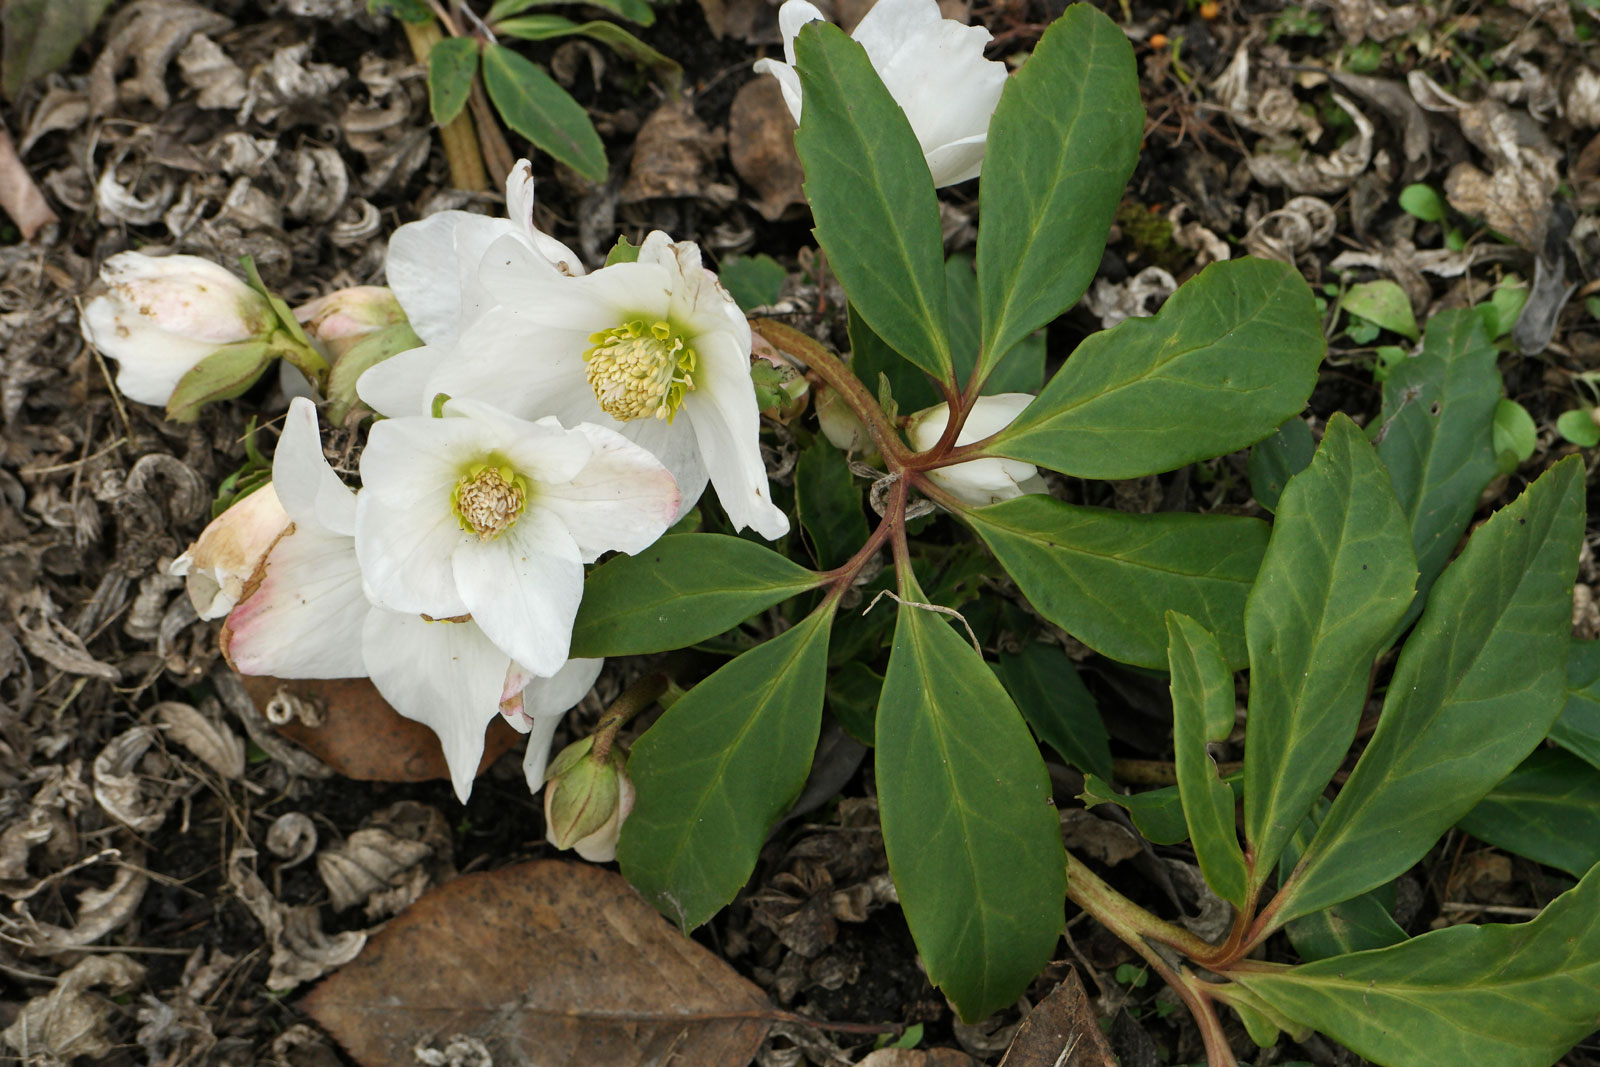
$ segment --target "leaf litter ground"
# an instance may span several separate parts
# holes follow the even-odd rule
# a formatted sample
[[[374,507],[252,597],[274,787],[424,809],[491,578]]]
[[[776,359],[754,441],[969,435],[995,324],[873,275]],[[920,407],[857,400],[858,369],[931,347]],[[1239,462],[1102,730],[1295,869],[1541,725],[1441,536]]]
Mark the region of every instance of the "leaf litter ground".
[[[396,748],[398,768],[353,768],[388,747],[317,748],[327,708],[291,693],[256,703],[217,659],[214,624],[199,623],[162,566],[200,531],[216,484],[244,461],[245,417],[268,403],[256,393],[179,428],[109,394],[105,368],[77,337],[75,300],[114,251],[149,246],[231,260],[248,253],[292,303],[338,286],[380,281],[384,242],[395,225],[442,206],[497,210],[493,198],[450,191],[419,74],[398,31],[359,14],[360,3],[139,0],[116,8],[62,73],[34,83],[5,108],[21,161],[61,222],[38,243],[0,246],[0,774],[0,1030],[26,1024],[29,1058],[120,1063],[470,1063],[520,1016],[555,1017],[573,1041],[604,1040],[574,1005],[615,985],[644,991],[620,1011],[636,1038],[690,1005],[685,975],[658,971],[662,951],[722,992],[708,1007],[732,1041],[719,1054],[690,1055],[707,1021],[669,1023],[682,1062],[843,1063],[862,1061],[874,1038],[798,1025],[784,1011],[836,1022],[918,1025],[940,1055],[883,1049],[872,1064],[1046,1063],[1034,1033],[1049,1025],[1105,1027],[1068,1062],[1181,1063],[1198,1059],[1198,1037],[1118,940],[1080,916],[1029,999],[1042,1006],[1019,1033],[1020,1009],[962,1026],[922,975],[884,863],[868,760],[843,731],[828,729],[806,804],[777,828],[740,899],[684,945],[597,870],[554,864],[512,756],[491,765],[463,810],[442,781],[359,781],[328,769],[426,780],[426,757]],[[1595,62],[1580,26],[1532,3],[1452,13],[1350,0],[1303,8],[1247,3],[1105,5],[1135,41],[1150,125],[1092,295],[1048,333],[1051,367],[1111,316],[1146,310],[1224,246],[1294,262],[1326,299],[1330,351],[1310,407],[1318,427],[1337,409],[1376,418],[1381,394],[1370,368],[1396,336],[1338,311],[1341,268],[1396,282],[1420,323],[1434,310],[1480,302],[1507,273],[1533,286],[1515,341],[1542,354],[1499,356],[1506,389],[1545,428],[1584,398],[1574,375],[1600,366],[1600,329],[1583,299],[1594,295],[1600,108],[1578,73]],[[617,177],[605,187],[539,166],[541,224],[595,262],[616,235],[661,227],[720,258],[765,251],[788,269],[779,304],[796,325],[843,346],[842,302],[811,246],[781,104],[747,68],[776,39],[772,6],[735,0],[669,6],[643,38],[684,65],[691,105],[665,107],[649,81],[611,55],[573,44],[531,49],[596,118]],[[1569,884],[1565,875],[1456,832],[1397,884],[1396,916],[1410,933],[1456,922],[1528,918]],[[1072,843],[1136,900],[1206,932],[1215,915],[1185,848],[1146,845],[1104,807],[1065,820]],[[1090,656],[1080,665],[1110,729],[1120,782],[1170,785],[1171,726],[1162,684]],[[637,923],[638,936],[535,1012],[526,985],[470,1000],[489,977],[517,986],[540,959],[499,960],[479,918],[531,930],[530,908],[592,952],[586,932]],[[1257,514],[1243,453],[1151,479],[1057,489],[1075,502],[1123,508]],[[379,1003],[359,982],[392,988],[426,966],[430,996],[509,1014],[430,1029],[411,1045],[368,1056],[332,1014]],[[1486,151],[1473,134],[1500,113],[1469,107],[1472,67],[1498,70],[1493,98],[1546,126],[1518,150]],[[976,3],[969,13],[995,31],[1000,54],[1026,48],[1057,8]],[[1481,519],[1572,448],[1546,428],[1528,458],[1484,492]],[[564,729],[578,737],[626,683],[658,662],[616,661]],[[959,187],[943,199],[947,252],[972,248],[975,197]],[[1574,617],[1576,636],[1600,637],[1594,560],[1584,551]],[[1397,206],[1401,188],[1420,181],[1448,194],[1447,217],[1424,222]],[[1352,1055],[1317,1040],[1277,1050],[1284,1060],[1354,1064]],[[1475,238],[1470,272],[1448,236],[1483,218],[1506,239]],[[769,460],[777,483],[793,478],[793,445],[780,427]],[[1082,782],[1058,763],[1051,782],[1064,810]],[[719,660],[695,654],[670,663],[690,681]],[[1566,1057],[1573,1067],[1600,1062],[1593,1040]],[[1081,973],[1088,999],[1055,993]],[[335,438],[332,454],[352,470],[350,441]],[[1415,71],[1446,85],[1447,96],[1406,78]],[[306,1001],[301,994],[328,972],[339,976]],[[1535,273],[1541,253],[1563,284]],[[1573,193],[1557,203],[1555,173]],[[1217,756],[1238,759],[1237,736]]]

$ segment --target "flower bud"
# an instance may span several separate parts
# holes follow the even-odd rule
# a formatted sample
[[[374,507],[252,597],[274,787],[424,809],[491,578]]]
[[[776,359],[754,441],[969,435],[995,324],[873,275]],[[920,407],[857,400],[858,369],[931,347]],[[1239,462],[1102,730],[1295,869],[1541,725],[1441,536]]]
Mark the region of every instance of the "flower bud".
[[[861,453],[870,447],[869,437],[863,423],[840,394],[826,385],[818,384],[815,388],[814,405],[822,433],[833,446],[846,453]]]
[[[185,578],[187,594],[201,619],[219,618],[229,613],[241,598],[245,588],[265,555],[291,522],[272,484],[268,483],[232,505],[208,525],[197,540],[169,566],[169,574]]]
[[[1024,494],[1045,492],[1045,486],[1034,464],[998,457],[983,457],[928,471],[928,477],[945,490],[968,504],[982,506],[1010,499]],[[955,443],[963,445],[979,441],[1004,429],[1034,400],[1033,394],[1007,393],[981,397],[977,399]],[[907,438],[916,450],[925,451],[933,447],[943,435],[950,417],[949,405],[941,403],[912,415],[906,427]]]
[[[183,255],[156,257],[126,251],[110,258],[100,269],[100,291],[83,306],[80,325],[85,339],[118,363],[117,386],[130,400],[166,406],[180,380],[201,361],[227,346],[266,339],[276,327],[277,317],[266,298],[220,265],[198,257]]]
[[[355,383],[363,372],[393,355],[422,346],[393,292],[385,287],[361,286],[338,290],[299,307],[293,312],[311,337],[325,350],[333,367],[328,377],[329,421],[342,424],[358,402]]]
[[[753,347],[752,376],[762,413],[786,424],[804,413],[811,384],[796,366],[775,351],[764,339],[756,338]]]
[[[633,807],[635,790],[625,771],[625,753],[614,744],[602,757],[593,752],[595,739],[591,736],[568,746],[551,764],[545,779],[545,815],[547,840],[558,848],[575,850],[581,857],[592,862],[609,862],[615,858],[621,826]]]

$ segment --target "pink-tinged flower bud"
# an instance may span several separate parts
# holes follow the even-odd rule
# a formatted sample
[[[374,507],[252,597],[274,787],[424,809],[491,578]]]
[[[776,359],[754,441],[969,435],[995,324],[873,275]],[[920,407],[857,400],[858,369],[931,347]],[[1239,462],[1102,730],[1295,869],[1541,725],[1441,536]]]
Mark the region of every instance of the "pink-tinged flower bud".
[[[591,736],[568,746],[551,764],[545,779],[545,812],[547,841],[561,849],[571,848],[589,862],[609,862],[615,858],[621,826],[634,805],[635,790],[625,771],[625,755],[617,745],[598,757],[594,751],[595,738]]]
[[[219,618],[229,613],[242,597],[244,590],[268,551],[289,526],[291,520],[285,511],[272,484],[268,483],[231,506],[208,525],[197,540],[169,566],[169,574],[185,578],[187,594],[201,619]]]
[[[385,287],[361,286],[337,290],[295,309],[295,316],[304,326],[309,336],[324,349],[332,366],[328,381],[329,419],[334,424],[343,423],[358,401],[354,384],[363,372],[393,355],[422,346],[393,292]]]
[[[928,477],[946,491],[972,506],[983,506],[1030,493],[1044,493],[1046,487],[1034,464],[1000,457],[981,457],[928,471]],[[1009,425],[1035,398],[1027,393],[1006,393],[978,398],[955,441],[955,445],[966,445],[994,435]],[[906,427],[907,438],[916,450],[925,451],[938,444],[950,419],[949,404],[939,404],[911,416]]]
[[[266,298],[221,266],[206,259],[185,255],[154,257],[126,251],[108,259],[101,269],[99,289],[82,308],[81,327],[85,339],[118,363],[117,387],[132,400],[154,405],[166,405],[179,381],[195,366],[225,346],[266,339],[277,326],[277,318]]]

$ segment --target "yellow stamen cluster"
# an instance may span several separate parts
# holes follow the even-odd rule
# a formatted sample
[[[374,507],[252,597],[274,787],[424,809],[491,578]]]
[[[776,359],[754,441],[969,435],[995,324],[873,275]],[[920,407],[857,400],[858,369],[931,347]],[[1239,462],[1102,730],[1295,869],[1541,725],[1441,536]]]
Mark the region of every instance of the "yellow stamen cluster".
[[[590,336],[591,346],[582,356],[587,365],[586,376],[603,411],[621,421],[650,417],[672,421],[686,394],[694,389],[695,352],[668,322],[635,320]]]
[[[474,467],[457,484],[452,493],[452,507],[463,530],[474,533],[482,540],[491,540],[513,524],[525,509],[527,497],[526,482],[509,467],[485,463]]]

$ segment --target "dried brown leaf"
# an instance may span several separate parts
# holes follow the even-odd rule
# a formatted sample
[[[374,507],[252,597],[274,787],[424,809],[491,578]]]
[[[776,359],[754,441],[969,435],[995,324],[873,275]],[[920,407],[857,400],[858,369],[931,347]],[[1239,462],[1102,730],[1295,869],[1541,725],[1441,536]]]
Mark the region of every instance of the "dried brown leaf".
[[[169,740],[178,742],[224,779],[237,779],[243,774],[245,762],[245,745],[226,725],[207,717],[190,705],[168,700],[159,704],[153,709]]]
[[[681,99],[668,101],[654,111],[639,129],[627,179],[620,193],[621,203],[632,203],[651,198],[702,196],[721,202],[731,201],[733,195],[727,187],[714,185],[715,164],[722,154],[723,134],[713,134],[695,114],[688,101]]]
[[[795,123],[785,103],[776,78],[762,75],[746,83],[735,96],[729,115],[728,152],[735,171],[757,193],[752,205],[768,221],[777,221],[790,206],[805,202],[802,188],[803,172],[794,144]]]
[[[618,875],[590,865],[538,861],[461,877],[430,892],[376,935],[359,958],[319,985],[300,1004],[365,1067],[410,1066],[414,1047],[452,1034],[479,1038],[499,1062],[545,1067],[632,1067],[668,1061],[705,1067],[745,1067],[766,1033],[768,1004],[759,991],[703,947],[681,936]]]
[[[0,125],[0,207],[10,216],[25,240],[31,241],[40,230],[57,221],[57,217],[44,198],[43,194],[20,159],[8,131]]]
[[[1025,1017],[1000,1067],[1116,1067],[1117,1061],[1100,1027],[1099,1022],[1076,971],[1069,971],[1061,983]]]
[[[427,844],[401,839],[383,829],[370,827],[356,831],[341,845],[323,850],[316,858],[317,870],[329,891],[332,905],[337,912],[364,902],[375,893],[387,891],[399,885],[402,875],[431,854],[432,850]]]
[[[0,1039],[19,1052],[28,1051],[28,1063],[47,1065],[72,1063],[79,1056],[100,1058],[109,1054],[114,1046],[107,1028],[114,1004],[92,989],[106,987],[114,994],[126,993],[142,983],[145,969],[123,953],[85,957],[60,976],[56,985],[48,994],[29,1000],[11,1026],[0,1034]]]

